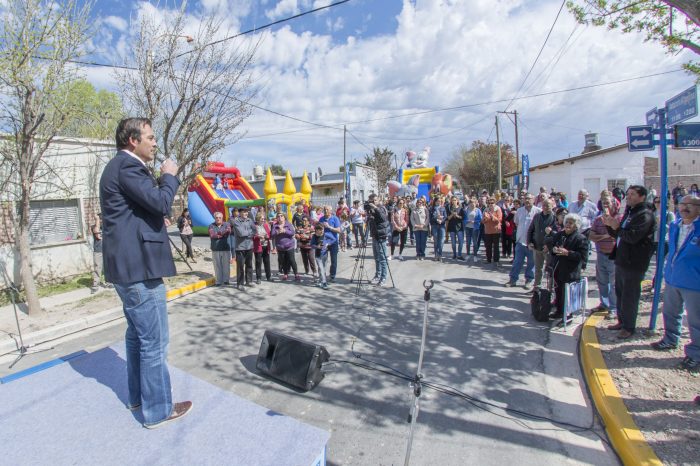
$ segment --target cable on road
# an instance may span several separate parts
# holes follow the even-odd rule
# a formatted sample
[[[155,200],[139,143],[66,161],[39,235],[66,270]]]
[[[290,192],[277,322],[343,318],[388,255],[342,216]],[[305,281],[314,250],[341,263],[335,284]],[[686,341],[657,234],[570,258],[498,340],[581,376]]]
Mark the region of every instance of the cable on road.
[[[603,443],[612,448],[609,440],[596,429],[596,419],[600,420],[598,413],[592,408],[592,418],[590,424],[585,426],[555,419],[551,417],[536,414],[520,409],[502,406],[491,401],[482,399],[469,394],[449,385],[431,381],[423,378],[422,383],[425,387],[442,394],[465,400],[474,407],[493,415],[513,422],[522,427],[532,431],[552,430],[556,431],[583,432],[590,432],[596,435]],[[372,319],[372,313],[377,307],[377,300],[372,300],[373,304],[367,308],[367,319],[357,330],[353,336],[350,351],[356,360],[337,359],[331,358],[328,363],[348,364],[363,369],[376,372],[408,382],[413,380],[412,376],[390,365],[365,357],[354,349],[355,342],[360,339],[362,332]],[[548,422],[557,426],[561,426],[561,429],[549,429],[533,427],[523,420],[508,414],[520,416],[536,421]],[[583,373],[580,356],[580,333],[576,345],[576,353],[579,369]],[[590,393],[586,387],[588,396],[590,400]],[[502,415],[497,410],[507,413]]]

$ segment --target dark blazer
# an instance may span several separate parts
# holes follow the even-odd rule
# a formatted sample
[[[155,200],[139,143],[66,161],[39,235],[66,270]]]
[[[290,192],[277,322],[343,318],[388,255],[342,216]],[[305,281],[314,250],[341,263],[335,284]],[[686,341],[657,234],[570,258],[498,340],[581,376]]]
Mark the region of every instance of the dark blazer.
[[[643,202],[632,208],[627,208],[619,229],[615,230],[607,226],[608,234],[616,239],[616,245],[609,257],[615,261],[615,265],[640,272],[646,272],[654,250],[653,245],[653,237],[655,225],[655,218],[648,204]]]
[[[144,164],[124,151],[119,151],[115,157],[105,166],[100,182],[100,201],[103,224],[103,256],[105,277],[108,282],[123,284],[176,275],[176,271],[164,220],[169,213],[180,182],[175,176],[163,174],[157,182]]]

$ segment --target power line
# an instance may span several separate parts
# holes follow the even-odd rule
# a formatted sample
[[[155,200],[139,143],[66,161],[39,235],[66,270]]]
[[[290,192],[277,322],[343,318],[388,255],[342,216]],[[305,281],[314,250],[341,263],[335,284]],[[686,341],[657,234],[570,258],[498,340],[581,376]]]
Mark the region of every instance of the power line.
[[[607,86],[674,73],[682,72],[685,70],[679,69],[655,73],[612,81],[591,84],[570,88],[517,97],[513,100],[521,100],[548,96],[581,90]],[[506,102],[511,99],[506,98],[496,100],[462,105],[458,106],[413,112],[377,118],[347,122],[344,124],[351,125],[374,122],[433,113],[452,111]],[[316,126],[316,127],[341,130],[342,128],[335,126],[324,125],[303,120],[266,109],[263,110],[291,119]],[[247,139],[314,130],[318,128],[307,128],[280,132],[270,133],[245,137]],[[421,140],[427,138],[410,138],[404,139],[394,138],[375,138],[373,139],[396,140]],[[560,125],[549,124],[552,126],[562,126]],[[440,137],[448,134],[433,136]],[[374,138],[372,136],[366,135],[366,137]],[[455,133],[462,129],[454,131]]]
[[[366,145],[355,136],[351,131],[347,131],[351,136],[356,141],[361,145],[371,152],[372,150],[371,148]]]
[[[455,129],[444,133],[428,136],[417,138],[397,138],[385,137],[371,136],[367,134],[363,135],[368,138],[376,140],[389,141],[415,141],[431,139],[436,139],[466,130],[484,121],[487,117],[482,117],[476,121],[466,126]],[[363,134],[361,132],[357,134]]]
[[[278,24],[280,24],[326,9],[331,8],[348,2],[351,0],[341,0],[331,4],[310,10],[266,24],[262,26],[253,28],[203,45],[199,48],[203,48],[230,40],[245,35],[266,29]],[[65,62],[83,65],[121,69],[138,71],[138,68],[130,66],[79,60],[67,60]],[[177,55],[173,59],[192,53],[194,50],[190,50]],[[53,60],[50,57],[36,56],[32,58],[44,60]],[[163,62],[158,63],[162,64]]]
[[[516,98],[526,82],[534,68],[543,51],[561,13],[566,2],[566,0],[563,0],[558,12],[540,49],[533,63],[516,93],[510,103],[505,107],[506,112],[510,106]]]
[[[553,95],[580,90],[606,86],[628,82],[636,80],[660,76],[673,73],[683,72],[683,69],[677,69],[640,76],[605,82],[586,85],[559,90],[522,96],[511,99],[506,98],[496,100],[435,109],[413,112],[370,119],[346,122],[347,125],[366,123],[426,114],[441,112],[458,110],[511,101],[528,99]]]
[[[349,2],[351,0],[341,0],[330,4],[310,10],[285,18],[267,24],[262,26],[253,28],[225,38],[202,45],[201,48],[205,48],[205,47],[218,44],[245,35],[266,29],[278,24],[279,24],[311,14],[322,10],[327,9]],[[193,52],[194,51],[186,51],[172,58],[175,59]]]
[[[534,90],[534,86],[552,64],[552,72],[556,67],[563,55],[569,50],[565,50],[569,42],[574,34],[580,26],[580,23],[576,22],[576,24],[567,38],[559,49],[555,54],[553,58],[549,60],[547,64],[542,69],[532,82],[531,82],[524,91],[527,92]],[[551,71],[547,77],[547,79],[551,75]]]
[[[270,133],[257,134],[251,135],[246,135],[240,139],[252,139],[265,137],[270,136],[282,135],[302,132],[315,131],[321,129],[327,129],[325,128],[313,127],[309,128],[303,128],[285,131],[282,131]],[[342,130],[342,128],[329,127],[335,129]]]

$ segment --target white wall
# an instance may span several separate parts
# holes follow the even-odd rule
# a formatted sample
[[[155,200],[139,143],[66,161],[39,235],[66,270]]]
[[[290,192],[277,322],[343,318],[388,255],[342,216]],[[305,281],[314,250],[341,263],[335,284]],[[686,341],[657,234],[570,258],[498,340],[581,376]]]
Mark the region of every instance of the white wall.
[[[608,180],[617,179],[626,179],[626,186],[637,184],[644,185],[644,157],[654,154],[649,152],[628,152],[626,146],[608,152],[576,160],[565,160],[561,163],[531,170],[530,175],[530,192],[537,192],[540,186],[545,186],[549,189],[553,187],[558,191],[566,193],[569,200],[575,199],[577,193],[580,189],[587,188],[585,180],[598,179],[597,190],[594,192],[589,189],[591,198],[597,199],[599,193],[607,187]]]
[[[99,178],[106,162],[116,153],[113,142],[98,141],[81,139],[56,139],[45,155],[44,160],[51,169],[51,173],[35,184],[32,200],[65,199],[81,199],[78,208],[84,234],[89,237],[88,228],[93,219],[86,218],[86,209],[84,199],[96,197]],[[33,271],[39,281],[51,281],[92,271],[92,243],[85,239],[40,245],[31,245],[31,256]],[[14,244],[0,244],[0,260],[5,266],[15,281],[19,282],[19,263],[15,261]],[[16,200],[16,194],[9,189],[0,193],[0,200],[12,201]],[[4,286],[0,280],[0,288]]]
[[[92,270],[92,246],[87,240],[80,240],[67,243],[56,243],[45,246],[33,246],[31,252],[33,273],[39,281],[52,281],[85,273]],[[20,280],[19,273],[19,263],[15,264],[14,259],[14,250],[13,245],[4,244],[0,246],[0,261],[7,269],[14,282],[18,284]],[[0,288],[4,288],[4,283],[0,283]]]

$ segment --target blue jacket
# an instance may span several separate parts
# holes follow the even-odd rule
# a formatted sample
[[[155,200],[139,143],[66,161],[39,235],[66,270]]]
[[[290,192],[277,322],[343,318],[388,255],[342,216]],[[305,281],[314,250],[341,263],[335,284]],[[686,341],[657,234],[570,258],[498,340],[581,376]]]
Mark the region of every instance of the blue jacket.
[[[100,180],[100,200],[103,222],[103,256],[105,277],[108,282],[119,284],[125,284],[176,275],[176,271],[164,219],[169,214],[179,183],[176,177],[166,174],[162,175],[159,180],[155,180],[144,164],[124,151],[119,151],[115,157],[107,163]]]
[[[693,230],[689,233],[684,242],[679,249],[677,245],[682,219],[677,220],[671,224],[669,234],[669,249],[664,270],[664,277],[667,284],[676,287],[696,291],[700,291],[700,217],[693,222]]]
[[[474,226],[473,228],[479,230],[481,221],[483,215],[480,208],[476,207],[475,208]],[[467,228],[468,218],[468,207],[463,207],[463,224],[465,229]]]

